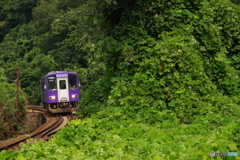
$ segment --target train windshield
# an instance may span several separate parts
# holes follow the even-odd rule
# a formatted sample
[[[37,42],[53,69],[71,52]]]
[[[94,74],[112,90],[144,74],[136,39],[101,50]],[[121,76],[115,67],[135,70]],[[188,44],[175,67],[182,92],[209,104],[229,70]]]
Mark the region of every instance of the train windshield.
[[[57,89],[56,82],[56,76],[52,76],[48,77],[48,89],[51,90],[56,90]]]
[[[60,89],[66,89],[66,81],[65,80],[61,80],[59,81]]]
[[[74,74],[69,74],[68,76],[70,89],[74,89],[77,88],[77,76]]]

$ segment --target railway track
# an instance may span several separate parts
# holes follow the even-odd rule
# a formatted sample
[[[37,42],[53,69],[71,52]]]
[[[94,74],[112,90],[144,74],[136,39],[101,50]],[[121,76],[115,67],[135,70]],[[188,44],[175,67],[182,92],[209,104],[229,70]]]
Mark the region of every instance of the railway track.
[[[76,116],[72,115],[59,115],[53,114],[49,112],[45,111],[45,109],[38,107],[33,107],[29,109],[33,109],[39,111],[37,112],[41,111],[43,114],[46,120],[46,121],[43,125],[38,128],[33,132],[29,134],[18,136],[19,137],[9,139],[4,141],[0,141],[0,150],[9,149],[18,150],[21,148],[19,144],[22,143],[26,143],[26,140],[30,138],[33,138],[39,140],[47,140],[59,130],[63,127],[67,125],[68,122],[72,120],[77,119]]]
[[[43,112],[47,110],[45,109],[40,106],[31,106],[27,108],[30,109],[37,111],[42,111]]]

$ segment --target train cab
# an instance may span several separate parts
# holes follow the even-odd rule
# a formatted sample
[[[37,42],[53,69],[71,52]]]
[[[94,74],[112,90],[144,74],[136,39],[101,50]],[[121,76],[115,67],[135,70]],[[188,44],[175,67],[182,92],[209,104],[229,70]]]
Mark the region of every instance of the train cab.
[[[78,74],[74,72],[59,71],[55,71],[49,73],[41,79],[41,97],[42,103],[44,108],[53,113],[73,112],[77,110],[77,108],[80,98],[80,83],[79,79]]]

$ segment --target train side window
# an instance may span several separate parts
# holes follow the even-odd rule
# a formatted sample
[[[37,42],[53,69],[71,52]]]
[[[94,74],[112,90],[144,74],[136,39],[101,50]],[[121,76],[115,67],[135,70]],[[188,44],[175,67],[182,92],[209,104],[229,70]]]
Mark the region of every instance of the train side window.
[[[77,76],[74,74],[69,74],[68,76],[70,89],[74,89],[77,88]]]
[[[44,92],[44,82],[45,81],[41,80],[41,91]]]
[[[54,76],[50,76],[52,77],[48,77],[48,89],[51,90],[56,90],[57,89],[56,84],[56,77]]]
[[[45,90],[44,86],[45,86],[43,82],[42,87],[42,92],[46,91]]]
[[[46,88],[44,88],[45,86],[45,82],[43,77],[41,80],[41,91],[44,92]]]
[[[65,80],[61,80],[59,81],[60,89],[66,89],[66,81]]]

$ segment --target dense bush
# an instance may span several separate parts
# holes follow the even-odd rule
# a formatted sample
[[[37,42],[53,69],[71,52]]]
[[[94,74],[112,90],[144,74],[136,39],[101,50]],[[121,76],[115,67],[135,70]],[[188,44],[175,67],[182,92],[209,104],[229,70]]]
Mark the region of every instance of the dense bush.
[[[16,112],[20,112],[25,110],[26,106],[26,100],[23,94],[25,94],[20,90],[18,94],[19,96],[19,102],[18,111],[16,108],[16,84],[14,83],[9,84],[9,83],[5,75],[4,69],[0,68],[0,87],[1,85],[0,94],[0,102],[6,113],[8,117],[12,123],[13,128],[14,127],[15,131],[21,132],[26,131],[26,129],[23,124],[19,123],[19,120],[15,115]],[[2,110],[2,108],[0,108],[0,130],[5,130],[10,131],[12,128],[10,128],[10,126]],[[2,140],[13,137],[13,135],[0,132],[0,139]],[[18,115],[21,119],[25,118],[23,114],[18,114]]]
[[[106,14],[104,9],[99,12],[107,15],[105,19],[112,28],[107,28],[105,32],[99,35],[98,39],[90,41],[88,45],[89,49],[89,60],[93,71],[96,70],[96,76],[100,77],[88,90],[83,99],[83,109],[81,114],[98,111],[107,106],[116,107],[122,107],[127,111],[133,113],[143,113],[151,107],[155,108],[160,111],[166,110],[173,111],[183,123],[191,123],[197,115],[205,115],[211,111],[224,111],[232,100],[234,104],[238,103],[237,98],[231,99],[231,97],[239,97],[239,71],[238,67],[239,59],[238,55],[239,51],[239,11],[236,6],[224,1],[219,2],[217,1],[196,1],[192,3],[180,0],[176,2],[168,2],[158,1],[154,2],[146,1],[144,2],[136,1],[132,4],[125,3],[103,2],[98,2],[97,6],[102,5],[110,10]],[[116,24],[110,23],[109,19],[118,8],[122,8],[120,21]],[[102,25],[101,20],[103,19],[99,13],[95,21]],[[130,15],[127,17],[123,15]]]

